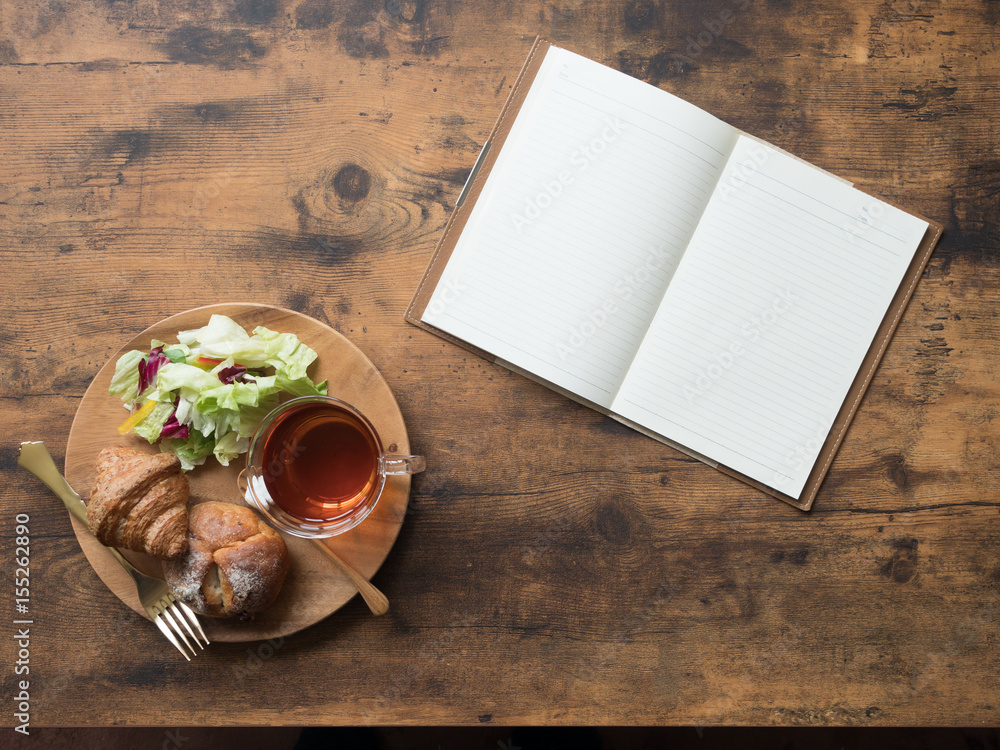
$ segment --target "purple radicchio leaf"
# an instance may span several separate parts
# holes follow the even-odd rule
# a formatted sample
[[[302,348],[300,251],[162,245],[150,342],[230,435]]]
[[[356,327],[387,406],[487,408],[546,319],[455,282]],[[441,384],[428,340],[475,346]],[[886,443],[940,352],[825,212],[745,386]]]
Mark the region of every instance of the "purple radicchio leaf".
[[[162,353],[162,345],[152,349],[147,359],[139,361],[138,366],[139,379],[138,392],[140,395],[155,381],[156,375],[161,366],[172,361]]]
[[[234,382],[246,382],[245,375],[247,371],[247,367],[239,364],[222,369],[218,374],[218,377],[223,384],[230,384]]]
[[[164,424],[159,435],[159,439],[183,439],[189,437],[190,430],[188,425],[183,425],[179,423],[176,414],[176,404],[175,408],[168,419]]]

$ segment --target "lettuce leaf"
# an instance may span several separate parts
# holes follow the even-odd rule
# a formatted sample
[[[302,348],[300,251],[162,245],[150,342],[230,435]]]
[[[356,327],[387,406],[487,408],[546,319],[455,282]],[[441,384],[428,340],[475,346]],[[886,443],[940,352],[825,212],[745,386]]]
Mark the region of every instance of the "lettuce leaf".
[[[109,390],[109,395],[120,395],[123,402],[128,403],[136,400],[138,393],[139,376],[138,365],[145,357],[145,353],[138,350],[131,350],[120,357],[116,364],[115,372],[110,383]]]
[[[196,408],[203,413],[208,414],[214,413],[221,409],[227,409],[237,411],[244,406],[256,406],[259,402],[259,388],[256,382],[241,383],[236,382],[226,385],[220,385],[214,388],[203,390],[195,403]]]
[[[134,432],[144,438],[150,443],[154,443],[159,439],[163,426],[174,412],[174,404],[171,402],[159,402],[147,416],[137,423],[133,429]]]
[[[240,437],[251,437],[259,424],[267,414],[279,405],[280,401],[279,394],[275,391],[262,397],[257,406],[245,406],[240,410],[237,424],[234,428]]]
[[[227,433],[217,440],[213,451],[216,458],[222,466],[228,466],[229,462],[247,451],[249,446],[249,439],[239,436],[238,433],[232,431]]]
[[[161,451],[175,453],[180,461],[183,470],[190,471],[196,466],[203,464],[208,456],[213,454],[215,442],[212,438],[204,436],[200,432],[192,431],[187,439],[166,439],[161,441],[160,446]]]
[[[183,363],[169,363],[160,368],[155,385],[156,390],[152,396],[153,400],[173,400],[175,396],[174,391],[180,391],[195,394],[212,389],[220,385],[218,378],[210,373],[195,366]]]
[[[327,395],[326,381],[316,384],[306,376],[294,379],[290,379],[282,374],[278,374],[276,377],[277,386],[279,390],[289,392],[294,396]]]
[[[273,366],[278,374],[283,374],[290,380],[297,380],[306,377],[307,368],[318,356],[315,351],[303,344],[294,334],[274,332],[262,326],[258,326],[254,331],[254,339],[263,342],[268,365]]]

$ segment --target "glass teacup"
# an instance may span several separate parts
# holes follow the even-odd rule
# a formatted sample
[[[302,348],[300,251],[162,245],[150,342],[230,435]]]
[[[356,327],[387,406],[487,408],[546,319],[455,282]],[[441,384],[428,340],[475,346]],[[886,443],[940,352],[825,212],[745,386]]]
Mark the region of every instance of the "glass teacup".
[[[367,418],[355,407],[337,398],[326,396],[307,396],[289,400],[271,411],[258,426],[251,440],[244,470],[240,473],[239,485],[247,503],[261,512],[274,526],[291,534],[307,538],[331,537],[354,528],[371,513],[383,492],[387,475],[412,474],[425,470],[425,461],[421,456],[386,453],[378,433]]]

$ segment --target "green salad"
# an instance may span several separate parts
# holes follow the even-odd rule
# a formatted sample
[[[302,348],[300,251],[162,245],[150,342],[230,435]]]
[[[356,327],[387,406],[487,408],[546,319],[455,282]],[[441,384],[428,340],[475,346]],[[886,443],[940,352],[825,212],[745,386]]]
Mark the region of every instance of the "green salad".
[[[133,349],[120,357],[108,392],[119,396],[132,414],[118,429],[121,434],[135,433],[177,456],[185,470],[190,470],[213,455],[224,466],[248,450],[250,437],[264,416],[278,405],[281,392],[295,396],[326,395],[326,382],[313,383],[306,371],[318,355],[291,333],[277,333],[259,325],[250,336],[239,324],[225,316],[213,314],[208,324],[202,328],[178,332],[175,345],[153,340],[149,353]]]

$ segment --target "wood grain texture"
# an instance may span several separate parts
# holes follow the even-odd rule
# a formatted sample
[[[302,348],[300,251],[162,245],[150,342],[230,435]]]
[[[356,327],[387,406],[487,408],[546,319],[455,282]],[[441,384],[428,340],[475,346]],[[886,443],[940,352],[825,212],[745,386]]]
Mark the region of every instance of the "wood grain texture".
[[[147,3],[12,0],[0,6],[0,255],[3,261],[2,463],[6,492],[3,550],[9,549],[14,513],[32,515],[33,724],[553,723],[838,724],[997,724],[1000,720],[1000,473],[996,368],[998,262],[1000,11],[993,2],[630,0],[496,2],[431,0],[153,0]],[[801,513],[532,383],[403,323],[402,315],[470,167],[534,38],[537,34],[684,97],[731,123],[947,227],[810,513]],[[60,461],[74,412],[92,377],[122,343],[168,313],[235,299],[279,305],[312,315],[344,334],[373,361],[397,397],[415,451],[427,456],[428,472],[414,479],[407,520],[375,582],[394,604],[387,617],[373,619],[358,599],[314,627],[275,643],[217,644],[190,665],[169,657],[157,634],[118,601],[89,569],[60,505],[15,464],[18,441],[43,438]]]

